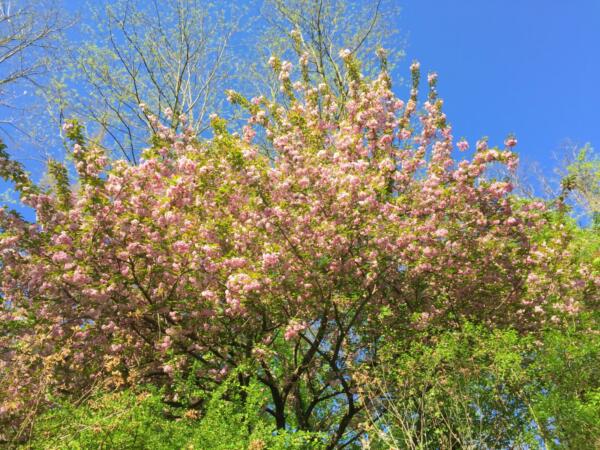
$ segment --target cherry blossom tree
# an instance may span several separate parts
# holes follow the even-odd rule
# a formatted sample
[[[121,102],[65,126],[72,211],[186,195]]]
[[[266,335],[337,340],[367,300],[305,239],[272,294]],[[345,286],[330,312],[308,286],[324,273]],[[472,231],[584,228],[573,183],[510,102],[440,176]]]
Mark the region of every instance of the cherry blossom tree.
[[[228,92],[230,101],[248,112],[247,125],[233,134],[223,119],[212,116],[213,139],[200,139],[190,126],[180,133],[150,117],[156,132],[139,165],[109,160],[102,150],[85,140],[83,127],[76,121],[68,121],[63,128],[73,143],[74,176],[59,162],[50,162],[51,187],[45,189],[32,183],[19,164],[0,154],[0,174],[14,183],[23,203],[37,211],[34,224],[3,208],[0,214],[1,313],[0,362],[0,420],[22,435],[36,414],[57,396],[81,396],[93,385],[118,387],[150,382],[168,389],[167,401],[202,410],[202,393],[212,390],[226,378],[234,375],[242,387],[256,379],[265,386],[271,399],[263,406],[278,427],[326,432],[329,449],[357,444],[368,403],[360,399],[355,372],[378,364],[378,349],[385,339],[426,340],[436,328],[451,329],[467,319],[491,327],[511,326],[524,333],[588,308],[600,279],[568,254],[568,231],[548,234],[544,203],[512,198],[510,182],[486,179],[485,171],[492,163],[516,167],[515,138],[509,138],[503,148],[492,148],[481,140],[471,161],[455,155],[469,144],[455,141],[435,88],[437,76],[429,74],[430,97],[418,107],[419,65],[411,65],[413,86],[405,102],[394,95],[382,52],[382,72],[373,80],[362,77],[358,62],[348,51],[340,51],[348,91],[340,98],[327,85],[313,82],[307,68],[311,55],[301,54],[297,73],[289,61],[270,60],[280,80],[284,99],[278,102]],[[269,153],[254,143],[258,132],[273,146]]]

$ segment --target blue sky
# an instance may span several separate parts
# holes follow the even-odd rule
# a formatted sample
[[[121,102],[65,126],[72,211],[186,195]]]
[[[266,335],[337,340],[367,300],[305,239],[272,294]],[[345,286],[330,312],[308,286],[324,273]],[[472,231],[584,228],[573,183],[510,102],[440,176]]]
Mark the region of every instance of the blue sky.
[[[464,136],[471,141],[487,134],[492,144],[500,144],[508,133],[515,132],[519,142],[517,149],[523,161],[538,161],[547,172],[556,165],[551,156],[568,140],[581,144],[588,142],[600,146],[600,0],[411,0],[401,3],[402,9],[399,26],[407,38],[407,63],[414,59],[420,60],[422,69],[439,72],[439,95],[445,99],[445,108],[456,137]]]

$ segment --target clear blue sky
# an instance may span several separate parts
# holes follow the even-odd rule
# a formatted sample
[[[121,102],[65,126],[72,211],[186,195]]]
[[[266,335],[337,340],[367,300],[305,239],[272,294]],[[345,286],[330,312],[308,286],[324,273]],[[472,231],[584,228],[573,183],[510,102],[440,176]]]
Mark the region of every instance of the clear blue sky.
[[[456,137],[464,136],[471,141],[485,135],[490,136],[491,143],[501,143],[506,133],[515,132],[519,142],[517,149],[525,160],[536,160],[548,171],[554,164],[550,156],[568,139],[581,144],[588,142],[600,149],[600,0],[409,0],[403,2],[399,26],[407,38],[407,63],[414,59],[420,60],[422,69],[436,71],[439,75],[439,93],[445,100],[445,108]]]

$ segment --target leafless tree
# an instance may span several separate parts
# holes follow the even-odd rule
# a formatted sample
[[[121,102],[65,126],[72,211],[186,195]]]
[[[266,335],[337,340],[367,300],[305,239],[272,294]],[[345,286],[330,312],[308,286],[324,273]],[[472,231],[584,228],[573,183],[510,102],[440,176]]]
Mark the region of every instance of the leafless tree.
[[[43,0],[24,0],[18,1],[0,0],[0,114],[0,130],[10,137],[10,131],[16,129],[25,130],[18,123],[17,116],[27,109],[28,103],[24,97],[26,90],[40,88],[50,68],[60,35],[69,26],[73,23],[74,19],[65,16],[56,3]]]
[[[84,15],[90,18],[90,23],[81,25],[85,40],[71,44],[65,77],[55,82],[54,101],[58,106],[57,121],[62,121],[67,116],[74,116],[86,123],[99,135],[98,141],[125,157],[132,163],[136,163],[141,147],[147,144],[148,131],[153,132],[150,115],[158,116],[174,128],[180,127],[180,115],[186,115],[191,126],[199,133],[206,129],[209,115],[220,101],[225,88],[220,85],[231,73],[234,56],[229,47],[233,35],[238,28],[243,12],[235,6],[219,5],[203,0],[120,0],[108,2],[97,8],[87,7]],[[168,109],[174,114],[163,114]]]

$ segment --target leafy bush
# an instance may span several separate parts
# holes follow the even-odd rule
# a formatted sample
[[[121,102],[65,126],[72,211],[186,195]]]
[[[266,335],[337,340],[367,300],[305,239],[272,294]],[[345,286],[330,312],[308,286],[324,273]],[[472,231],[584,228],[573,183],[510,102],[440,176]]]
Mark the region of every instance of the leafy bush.
[[[317,449],[323,447],[323,437],[318,434],[288,430],[276,430],[273,424],[265,417],[264,408],[266,398],[264,389],[255,383],[244,389],[246,400],[244,405],[237,398],[223,399],[234,391],[242,392],[233,380],[229,379],[207,400],[207,406],[200,410],[165,405],[164,393],[151,386],[112,392],[99,391],[79,404],[65,402],[58,404],[39,418],[33,430],[32,440],[25,448],[44,449],[57,448],[64,449],[205,449],[226,450],[249,449],[253,450],[270,449]]]
[[[600,344],[597,318],[587,316],[565,328],[549,328],[537,337],[520,335],[513,330],[492,330],[466,323],[460,331],[446,332],[433,337],[428,345],[414,345],[404,353],[393,341],[385,348],[386,358],[378,376],[371,376],[372,383],[365,388],[364,396],[379,402],[384,414],[370,421],[371,448],[389,445],[395,448],[544,448],[590,449],[598,448],[600,432]]]

